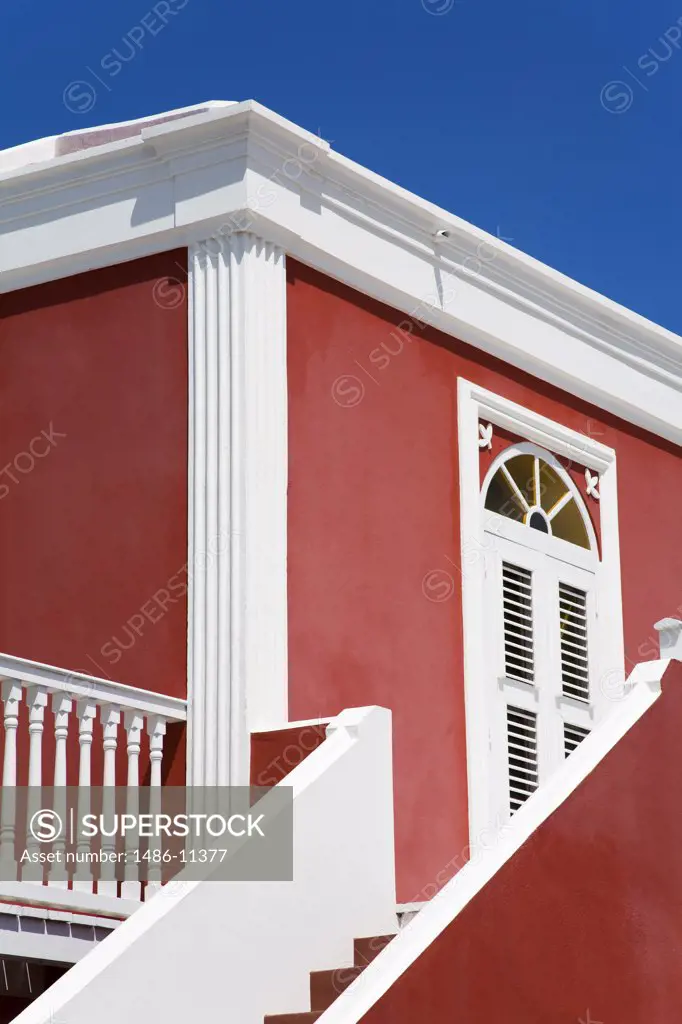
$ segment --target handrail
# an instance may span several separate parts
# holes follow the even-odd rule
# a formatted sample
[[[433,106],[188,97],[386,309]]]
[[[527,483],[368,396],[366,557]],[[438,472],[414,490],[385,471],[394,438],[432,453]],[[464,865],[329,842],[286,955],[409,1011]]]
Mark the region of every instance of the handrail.
[[[78,699],[87,698],[97,704],[115,705],[123,709],[137,710],[149,715],[159,715],[170,721],[185,721],[187,717],[187,700],[136,688],[129,685],[5,654],[0,652],[0,681],[17,681],[27,685],[38,685],[52,692],[62,692]]]

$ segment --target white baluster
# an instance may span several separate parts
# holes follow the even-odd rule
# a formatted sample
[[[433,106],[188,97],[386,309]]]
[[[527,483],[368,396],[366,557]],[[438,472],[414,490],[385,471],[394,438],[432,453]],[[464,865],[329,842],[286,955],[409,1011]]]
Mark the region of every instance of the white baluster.
[[[106,788],[116,786],[116,756],[118,727],[121,719],[121,713],[119,708],[111,706],[104,706],[100,711],[104,737],[103,744],[104,753],[103,784]]]
[[[53,693],[52,702],[52,707],[54,718],[55,752],[54,773],[54,787],[61,788],[67,786],[67,776],[66,757],[69,722],[69,716],[72,709],[72,699],[62,693]]]
[[[79,760],[78,807],[77,823],[82,822],[84,815],[90,812],[91,763],[91,750],[93,739],[93,725],[96,714],[96,704],[86,698],[78,701],[77,708],[77,715],[79,722],[79,738],[80,756]],[[84,858],[91,848],[87,837],[81,839],[81,831],[79,826],[76,848],[77,861],[73,881],[73,890],[93,892],[92,872],[90,866]]]
[[[77,715],[79,722],[79,745],[80,749],[79,766],[79,788],[88,789],[91,785],[91,749],[93,741],[93,725],[96,714],[96,705],[87,699],[78,700],[77,709]]]
[[[102,813],[107,827],[107,831],[111,831],[115,812],[116,756],[118,729],[121,718],[121,713],[118,707],[106,705],[99,710],[103,727],[103,747],[104,753]],[[117,897],[116,867],[114,861],[102,860],[98,884],[98,893]],[[103,836],[101,848],[103,856],[116,853],[116,836]]]
[[[30,686],[27,692],[27,702],[29,709],[29,768],[28,783],[29,787],[42,787],[42,741],[44,726],[44,720],[45,708],[48,702],[48,692],[38,686]]]
[[[72,699],[62,692],[57,692],[52,695],[52,709],[54,717],[55,750],[54,769],[54,808],[62,821],[66,823],[67,801],[66,797],[67,775],[67,767],[66,756],[70,713],[72,709]],[[52,865],[49,876],[49,885],[57,887],[68,888],[68,875],[65,862],[66,839],[63,834],[53,843],[52,850],[59,859]]]
[[[27,807],[27,821],[26,852],[30,857],[41,850],[41,844],[32,833],[30,826],[34,816],[42,807],[42,748],[45,708],[48,702],[48,693],[39,686],[30,686],[27,690],[27,703],[29,710],[29,757]],[[29,861],[23,865],[22,880],[42,881],[44,872],[42,865]]]
[[[127,754],[128,760],[127,785],[130,789],[139,787],[139,759],[141,748],[141,738],[144,721],[142,714],[136,711],[128,711],[125,715],[125,727],[127,735]]]
[[[150,741],[150,813],[155,816],[161,813],[161,792],[163,747],[166,730],[166,720],[158,716],[154,716],[147,719],[147,730]],[[161,836],[153,833],[149,840],[149,848],[150,856],[148,876],[147,899],[160,887],[162,877],[161,862],[160,858],[163,851],[163,846]],[[158,863],[153,862],[154,851],[158,851],[159,859]]]
[[[141,747],[141,736],[144,723],[143,715],[136,711],[128,711],[125,715],[125,726],[127,734],[127,754],[128,760],[127,783],[127,800],[126,813],[137,816],[139,812],[139,758]],[[138,830],[132,830],[127,833],[125,842],[126,862],[121,891],[122,898],[141,900],[141,886],[139,880],[140,866],[136,859],[135,853],[139,848]]]
[[[22,699],[23,692],[21,684],[12,680],[5,680],[2,685],[2,698],[4,705],[5,746],[3,772],[3,787],[14,787],[17,783],[16,758],[16,734],[19,722],[19,706]]]
[[[2,698],[4,705],[4,720],[5,742],[2,784],[3,788],[0,818],[0,859],[3,863],[2,878],[8,880],[16,879],[18,874],[14,848],[15,834],[16,806],[14,791],[17,783],[17,744],[16,737],[19,720],[19,707],[23,693],[21,684],[14,680],[5,680],[2,685]]]
[[[147,731],[150,738],[151,787],[160,787],[162,780],[162,764],[164,739],[166,732],[166,720],[157,716],[149,718],[147,722]]]

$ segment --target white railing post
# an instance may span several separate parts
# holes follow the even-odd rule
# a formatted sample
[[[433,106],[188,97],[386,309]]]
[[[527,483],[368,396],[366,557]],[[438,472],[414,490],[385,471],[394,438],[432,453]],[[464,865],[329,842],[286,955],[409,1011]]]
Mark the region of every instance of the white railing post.
[[[52,708],[54,719],[55,750],[54,759],[54,808],[62,822],[66,821],[67,802],[66,798],[67,772],[66,756],[70,714],[72,709],[72,700],[62,692],[52,693]],[[64,860],[66,849],[66,838],[63,834],[53,842],[52,850],[59,857],[49,873],[49,884],[61,888],[68,888],[68,874]]]
[[[95,703],[87,698],[78,701],[77,712],[79,723],[79,748],[78,821],[82,822],[83,816],[90,811],[91,765],[91,750],[93,739],[93,725],[97,709]],[[89,863],[84,859],[90,851],[90,844],[86,838],[80,838],[80,830],[76,845],[76,868],[73,879],[73,890],[93,892],[93,876]]]
[[[15,789],[17,782],[17,732],[19,721],[19,708],[23,693],[22,685],[14,680],[5,680],[2,685],[2,698],[4,706],[4,738],[5,742],[2,785],[3,789],[0,822],[0,859],[3,864],[2,874],[4,879],[12,880],[18,877],[14,845],[15,841],[16,813]]]
[[[42,787],[42,742],[44,723],[45,708],[48,702],[47,691],[40,687],[33,686],[28,688],[27,695],[27,704],[29,708],[29,766],[28,783],[29,787]]]
[[[54,718],[55,752],[53,787],[65,787],[67,783],[66,755],[70,713],[72,709],[72,701],[65,693],[57,692],[52,694],[52,707]]]
[[[29,749],[28,788],[26,807],[26,851],[30,856],[40,850],[41,844],[32,834],[30,827],[34,815],[42,806],[42,747],[45,711],[48,701],[48,695],[44,687],[30,686],[27,690],[27,704],[29,711]],[[24,865],[22,872],[22,880],[43,881],[43,867],[30,861]]]
[[[154,716],[147,719],[147,730],[150,746],[150,812],[154,817],[161,812],[161,795],[162,773],[163,747],[166,730],[166,720],[158,716]],[[149,894],[160,886],[162,878],[162,864],[161,857],[163,852],[161,839],[160,835],[153,834],[150,838],[148,848],[150,856],[148,875],[148,890]],[[159,862],[155,863],[152,858],[158,850]]]
[[[654,627],[659,633],[660,657],[666,659],[671,659],[682,660],[682,621],[674,618],[665,618],[655,623]]]
[[[103,787],[114,787],[116,783],[116,756],[118,728],[121,718],[121,713],[118,707],[108,705],[101,707],[100,712],[103,729],[103,747],[104,753],[103,776]]]
[[[121,719],[121,711],[117,706],[108,705],[100,707],[100,712],[103,729],[103,776],[102,815],[109,831],[115,815],[116,755],[118,737],[118,729]],[[98,883],[98,893],[113,896],[117,895],[116,867],[113,861],[102,860]],[[116,836],[102,836],[101,850],[103,855],[109,856],[116,853]]]
[[[4,753],[3,776],[3,787],[14,787],[17,783],[16,758],[16,737],[19,721],[19,706],[22,699],[23,690],[20,684],[12,680],[6,680],[2,686],[2,698],[4,705],[5,748]]]
[[[150,740],[150,762],[151,766],[150,777],[150,783],[153,788],[160,787],[162,780],[162,764],[164,739],[166,732],[166,720],[158,716],[148,717],[147,724],[147,730]]]
[[[141,747],[141,736],[144,723],[143,717],[139,712],[131,711],[125,713],[125,726],[127,734],[127,754],[128,760],[126,813],[137,816],[139,812],[139,758]],[[139,881],[140,865],[134,861],[134,853],[138,848],[139,839],[137,831],[126,834],[125,843],[126,860],[121,891],[122,898],[141,900],[141,886]]]

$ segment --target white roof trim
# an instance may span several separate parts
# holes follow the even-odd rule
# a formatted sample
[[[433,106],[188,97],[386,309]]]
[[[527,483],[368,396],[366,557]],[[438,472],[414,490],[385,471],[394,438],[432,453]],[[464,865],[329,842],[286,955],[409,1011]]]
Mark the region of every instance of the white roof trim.
[[[7,291],[188,243],[245,226],[284,247],[291,255],[408,314],[416,322],[425,321],[645,428],[682,444],[682,339],[462,220],[334,152],[324,141],[251,100],[147,127],[132,137],[3,171],[0,154],[0,291]]]
[[[59,159],[58,144],[60,140],[81,138],[86,139],[90,136],[115,132],[119,129],[129,128],[135,125],[143,125],[161,118],[177,118],[188,115],[195,111],[222,108],[231,105],[231,101],[207,101],[207,102],[174,109],[163,114],[151,115],[140,118],[75,130],[58,135],[46,137],[25,143],[0,151],[0,174],[11,172],[30,165],[48,163],[55,159]]]

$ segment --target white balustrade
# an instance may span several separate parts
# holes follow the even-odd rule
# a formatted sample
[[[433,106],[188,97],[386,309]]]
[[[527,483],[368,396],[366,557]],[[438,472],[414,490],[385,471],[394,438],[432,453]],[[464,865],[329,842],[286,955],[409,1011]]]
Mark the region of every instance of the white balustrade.
[[[160,810],[164,739],[168,723],[187,721],[186,701],[102,679],[0,654],[0,673],[4,734],[4,753],[0,815],[0,882],[17,879],[63,890],[67,888],[111,898],[118,895],[115,866],[110,860],[93,867],[83,855],[92,850],[88,838],[79,838],[76,847],[76,863],[67,871],[63,862],[68,840],[62,833],[48,849],[60,855],[45,880],[43,866],[29,863],[17,867],[14,848],[32,852],[42,847],[28,827],[34,812],[43,806],[41,794],[45,786],[54,787],[54,804],[50,804],[66,824],[68,816],[66,786],[78,786],[77,806],[79,818],[91,809],[91,786],[102,787],[102,813],[105,823],[115,814],[115,786],[126,787],[126,813],[135,813],[139,807],[140,765],[144,733],[148,736],[150,811]],[[127,863],[119,894],[126,899],[141,900],[140,865]],[[16,786],[29,784],[25,835],[17,836]],[[120,724],[124,724],[127,772],[124,778],[118,778],[117,763]],[[54,737],[54,765],[44,769],[44,733],[52,729]],[[23,701],[27,705],[28,737],[17,742],[19,730],[24,728],[20,710]],[[111,853],[116,852],[116,836],[101,836],[101,851]],[[155,889],[161,881],[161,872],[151,865],[149,888]],[[124,840],[127,855],[139,844],[136,835],[131,835]],[[70,778],[68,764],[75,764],[77,749],[78,777]],[[28,747],[28,763],[23,762],[23,751]],[[156,849],[156,840],[150,840],[150,850]]]

